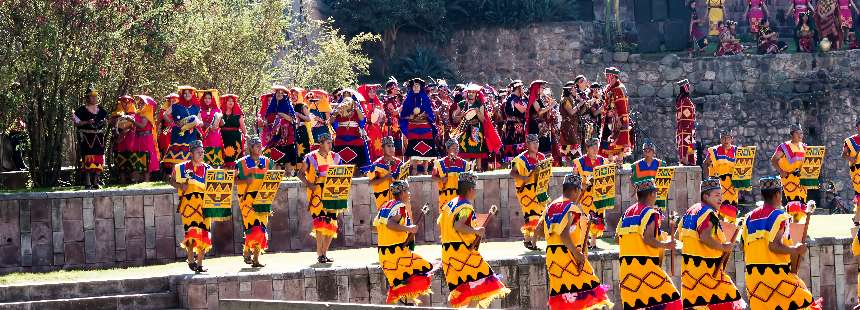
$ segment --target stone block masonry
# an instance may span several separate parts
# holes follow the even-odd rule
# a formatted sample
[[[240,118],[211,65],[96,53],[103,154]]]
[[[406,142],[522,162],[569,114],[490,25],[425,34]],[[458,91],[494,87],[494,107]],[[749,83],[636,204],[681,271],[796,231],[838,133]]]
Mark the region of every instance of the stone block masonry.
[[[172,262],[184,259],[184,251],[177,245],[184,232],[176,210],[178,198],[171,187],[144,190],[119,190],[8,194],[0,195],[0,268],[0,274],[19,271],[43,271],[61,269],[137,266]],[[294,181],[282,183],[270,222],[270,252],[311,251],[314,247],[314,239],[309,235],[311,226],[304,187]],[[500,206],[499,219],[488,228],[488,238],[492,240],[515,240],[522,237],[519,229],[523,219],[508,172],[504,170],[480,174],[476,204],[479,212],[486,212],[492,204]],[[340,216],[340,237],[334,241],[334,248],[358,248],[375,246],[376,235],[371,223],[376,211],[366,178],[354,179],[349,210]],[[430,214],[426,215],[416,239],[420,243],[438,243],[439,232],[435,220],[438,216],[436,184],[427,176],[410,177],[413,205],[431,204]],[[234,198],[232,220],[213,225],[213,248],[209,256],[241,255],[243,240],[238,200]],[[676,172],[670,207],[681,211],[696,202],[701,170],[697,167],[681,167]],[[622,209],[632,204],[633,195],[629,185],[630,170],[622,170],[617,177],[616,207],[607,213],[607,234],[612,234]],[[551,179],[550,196],[560,195],[564,171],[556,171]],[[686,189],[693,189],[690,195]]]

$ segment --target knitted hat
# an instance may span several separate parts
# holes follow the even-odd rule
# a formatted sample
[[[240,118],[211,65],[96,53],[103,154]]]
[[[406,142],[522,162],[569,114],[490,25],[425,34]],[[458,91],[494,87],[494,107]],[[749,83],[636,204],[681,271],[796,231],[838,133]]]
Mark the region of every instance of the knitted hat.
[[[581,187],[582,181],[581,177],[577,174],[566,174],[564,178],[563,185],[564,186],[568,186],[568,185],[577,187]]]
[[[618,68],[614,67],[607,67],[609,68],[605,68],[605,74],[619,75],[621,72]]]
[[[381,143],[382,146],[390,145],[391,146],[395,146],[394,139],[394,138],[390,136],[387,136],[382,138]]]
[[[528,134],[526,138],[526,142],[539,142],[539,138],[537,134]]]
[[[781,180],[779,176],[770,176],[768,177],[764,177],[759,180],[759,185],[762,192],[767,191],[782,190],[782,185]]]
[[[459,173],[458,180],[458,186],[466,184],[467,185],[475,186],[477,182],[477,176],[474,172],[468,171],[460,174]]]
[[[595,146],[599,145],[599,139],[595,138],[591,138],[585,141],[585,146],[588,147]]]
[[[708,191],[715,190],[719,190],[721,189],[720,180],[715,178],[708,178],[701,181],[700,189],[700,193],[704,193]]]
[[[198,148],[202,149],[203,148],[203,144],[201,140],[194,140],[189,143],[189,147],[192,151]]]
[[[458,145],[458,141],[452,138],[447,140],[446,139],[445,145],[446,149],[451,147],[454,146]]]
[[[653,179],[651,178],[647,178],[645,179],[637,182],[633,184],[637,192],[638,193],[642,193],[647,192],[656,191],[656,186]]]
[[[404,180],[398,180],[393,182],[390,186],[390,190],[393,196],[394,195],[398,195],[404,192],[409,190],[409,185],[408,181]]]
[[[323,143],[325,141],[332,141],[332,138],[330,134],[326,133],[321,133],[316,139],[319,143]]]
[[[793,133],[797,131],[803,132],[802,126],[799,124],[792,124],[790,127],[790,133]]]
[[[260,138],[256,136],[251,136],[248,140],[248,144],[249,146],[262,145],[262,142]]]

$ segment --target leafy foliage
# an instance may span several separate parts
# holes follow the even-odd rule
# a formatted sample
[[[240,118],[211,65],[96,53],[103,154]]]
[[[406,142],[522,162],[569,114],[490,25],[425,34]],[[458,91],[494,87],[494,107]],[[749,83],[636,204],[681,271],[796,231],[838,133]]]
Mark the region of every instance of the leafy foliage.
[[[448,62],[440,57],[431,49],[421,47],[417,47],[412,53],[400,59],[395,69],[394,75],[402,77],[422,77],[429,76],[435,78],[439,78],[452,79],[454,75],[449,66]]]
[[[128,94],[148,94],[158,98],[172,91],[180,84],[219,88],[224,93],[235,93],[244,101],[267,90],[271,83],[287,81],[330,87],[349,85],[366,72],[371,60],[361,52],[361,44],[377,39],[375,35],[360,35],[348,40],[331,26],[331,21],[314,21],[292,10],[287,0],[152,0],[146,1],[124,0],[7,0],[0,3],[0,63],[0,120],[0,129],[21,114],[27,124],[31,147],[28,159],[34,186],[54,186],[68,146],[62,142],[65,134],[71,132],[70,112],[83,103],[82,95],[88,84],[93,83],[100,91],[102,107],[111,111],[118,96]],[[256,108],[245,104],[246,113]],[[19,111],[14,116],[4,111]]]

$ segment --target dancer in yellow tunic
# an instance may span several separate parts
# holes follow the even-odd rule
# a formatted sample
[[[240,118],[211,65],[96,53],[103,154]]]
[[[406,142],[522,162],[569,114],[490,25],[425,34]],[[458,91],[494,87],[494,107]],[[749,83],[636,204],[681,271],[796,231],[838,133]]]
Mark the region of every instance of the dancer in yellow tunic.
[[[584,185],[584,190],[578,201],[583,211],[591,217],[594,223],[591,226],[589,233],[591,240],[589,247],[593,249],[596,248],[596,239],[603,234],[605,227],[605,221],[604,210],[596,210],[594,203],[594,188],[592,185],[593,168],[609,163],[608,159],[598,155],[599,147],[599,139],[595,138],[591,138],[585,142],[586,148],[586,154],[578,158],[574,162],[574,166],[573,171],[579,175],[583,181]]]
[[[516,190],[516,194],[519,201],[524,220],[524,223],[521,228],[524,238],[523,245],[530,250],[538,250],[536,245],[537,237],[534,232],[538,224],[542,212],[546,205],[544,201],[549,199],[542,199],[537,192],[537,179],[534,173],[537,169],[539,163],[545,159],[544,155],[538,151],[539,147],[539,137],[535,134],[529,134],[526,139],[526,151],[525,151],[513,158],[510,174],[515,182]]]
[[[637,191],[638,202],[627,209],[623,214],[618,224],[616,233],[618,237],[620,249],[619,254],[620,261],[619,278],[620,294],[624,309],[682,309],[681,297],[668,274],[661,267],[663,251],[675,247],[674,240],[660,241],[665,238],[659,229],[662,215],[655,205],[656,201],[656,187],[653,180],[646,179],[634,184]]]
[[[393,303],[399,302],[407,305],[420,304],[419,296],[431,294],[431,282],[433,266],[427,261],[410,250],[410,234],[414,234],[419,230],[409,216],[410,201],[409,184],[405,181],[394,181],[389,189],[393,199],[386,203],[380,208],[373,222],[378,234],[378,250],[380,265],[388,281],[389,287],[386,303]]]
[[[212,221],[204,215],[203,204],[206,171],[211,168],[203,162],[204,154],[204,148],[201,140],[190,141],[191,160],[173,166],[173,176],[169,180],[172,186],[177,189],[179,200],[178,211],[180,215],[185,232],[184,237],[180,245],[187,252],[187,262],[190,269],[198,273],[206,272],[202,265],[205,254],[211,249],[212,244],[210,230]],[[196,252],[196,261],[194,258]]]
[[[450,139],[446,141],[447,156],[434,161],[434,166],[432,174],[432,179],[436,181],[439,196],[438,201],[440,211],[449,202],[458,195],[456,194],[459,174],[470,170],[469,162],[463,159],[458,156],[459,148],[458,141],[454,139]]]
[[[447,284],[450,291],[448,301],[451,306],[456,308],[467,307],[488,307],[494,299],[506,296],[510,291],[501,281],[481,255],[475,246],[477,240],[485,235],[484,227],[475,227],[476,211],[471,202],[476,195],[476,182],[477,176],[470,171],[459,175],[457,197],[450,201],[442,211],[439,221],[442,245],[442,266]]]
[[[716,178],[720,180],[722,202],[721,203],[718,210],[720,218],[725,219],[726,221],[734,223],[737,217],[738,207],[738,191],[734,187],[732,183],[732,176],[736,161],[736,155],[737,147],[732,144],[733,140],[733,135],[729,130],[720,131],[720,143],[722,144],[708,148],[703,164],[706,170],[706,175],[712,178]]]
[[[850,176],[855,194],[854,201],[855,213],[860,203],[860,119],[855,121],[855,128],[859,132],[845,139],[842,152],[842,158],[847,161],[850,171]]]
[[[327,252],[332,240],[337,237],[338,222],[337,221],[337,213],[328,211],[323,208],[322,197],[322,188],[325,182],[327,170],[329,166],[341,164],[341,159],[337,153],[332,152],[332,139],[330,135],[323,133],[317,139],[320,148],[306,155],[303,161],[304,174],[299,174],[300,179],[307,188],[308,209],[313,219],[313,226],[311,234],[316,240],[316,247],[319,263],[325,263],[334,262],[331,258],[327,257]]]
[[[803,243],[795,243],[788,238],[787,230],[792,218],[782,208],[782,184],[779,177],[765,177],[760,180],[761,193],[764,200],[764,204],[749,213],[743,226],[743,233],[746,289],[751,310],[794,309],[821,309],[820,300],[814,301],[811,292],[797,274],[790,272],[791,257],[804,254],[808,247]],[[778,292],[773,290],[779,288]]]
[[[389,136],[382,138],[381,144],[383,152],[383,156],[374,161],[368,170],[367,176],[373,192],[375,205],[377,210],[392,200],[393,198],[390,188],[392,184],[400,173],[401,164],[403,163],[401,159],[394,157],[395,151],[394,139]]]
[[[707,0],[708,11],[707,9],[709,24],[709,30],[708,35],[713,36],[719,35],[719,30],[717,26],[724,18],[724,0]]]
[[[788,214],[794,217],[795,222],[800,221],[805,216],[804,212],[807,195],[807,188],[800,183],[800,171],[805,157],[806,145],[803,141],[803,132],[800,125],[792,125],[790,130],[791,140],[784,142],[778,146],[771,158],[771,162],[773,166],[779,173],[781,177],[782,187],[784,196],[788,202],[796,201],[800,204],[791,204],[787,210]]]
[[[595,309],[612,308],[614,304],[607,297],[608,286],[601,284],[582,248],[587,236],[586,230],[588,215],[583,213],[576,202],[581,192],[582,181],[578,174],[567,174],[562,185],[563,196],[556,199],[549,205],[543,215],[544,231],[547,242],[546,263],[550,289],[549,293],[548,304],[552,310],[561,309]]]
[[[259,255],[268,248],[268,227],[269,217],[272,213],[272,205],[255,204],[255,200],[267,171],[274,168],[274,161],[262,155],[262,141],[257,137],[251,137],[248,143],[248,149],[250,154],[241,158],[236,162],[238,170],[237,194],[239,198],[239,207],[242,215],[243,229],[245,239],[243,249],[243,256],[245,263],[257,268],[265,266],[259,262]]]
[[[686,211],[681,224],[679,236],[683,243],[682,256],[682,272],[681,277],[683,304],[685,309],[737,310],[746,308],[746,304],[741,298],[740,293],[730,277],[721,265],[723,254],[732,252],[733,242],[728,242],[720,223],[717,209],[722,200],[720,180],[711,178],[702,181],[700,194],[701,202],[692,206]]]

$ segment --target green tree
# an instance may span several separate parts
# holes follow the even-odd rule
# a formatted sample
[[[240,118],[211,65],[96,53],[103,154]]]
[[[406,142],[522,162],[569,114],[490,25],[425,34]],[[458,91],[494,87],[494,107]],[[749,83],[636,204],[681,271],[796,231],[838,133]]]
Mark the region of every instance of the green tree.
[[[6,111],[21,111],[27,124],[31,147],[28,153],[30,172],[35,186],[56,186],[66,148],[63,135],[72,131],[69,113],[83,102],[82,94],[89,83],[94,83],[100,91],[104,109],[112,110],[119,94],[148,94],[158,98],[176,89],[178,84],[188,84],[203,88],[216,87],[224,93],[235,93],[243,99],[246,112],[256,111],[245,99],[267,91],[272,82],[286,82],[331,87],[352,85],[359,74],[366,74],[370,60],[362,51],[362,44],[379,38],[370,34],[347,39],[331,26],[331,21],[313,21],[293,10],[288,0],[210,0],[156,0],[144,1],[122,0],[63,1],[41,0],[0,0],[0,52],[0,87],[0,129],[12,118]]]
[[[408,30],[420,33],[433,33],[437,31],[445,31],[446,1],[439,0],[322,0],[324,5],[320,10],[325,14],[334,17],[336,26],[342,29],[348,35],[354,35],[365,32],[381,34],[382,74],[387,74],[390,61],[397,51],[397,41],[399,33],[403,30]]]

